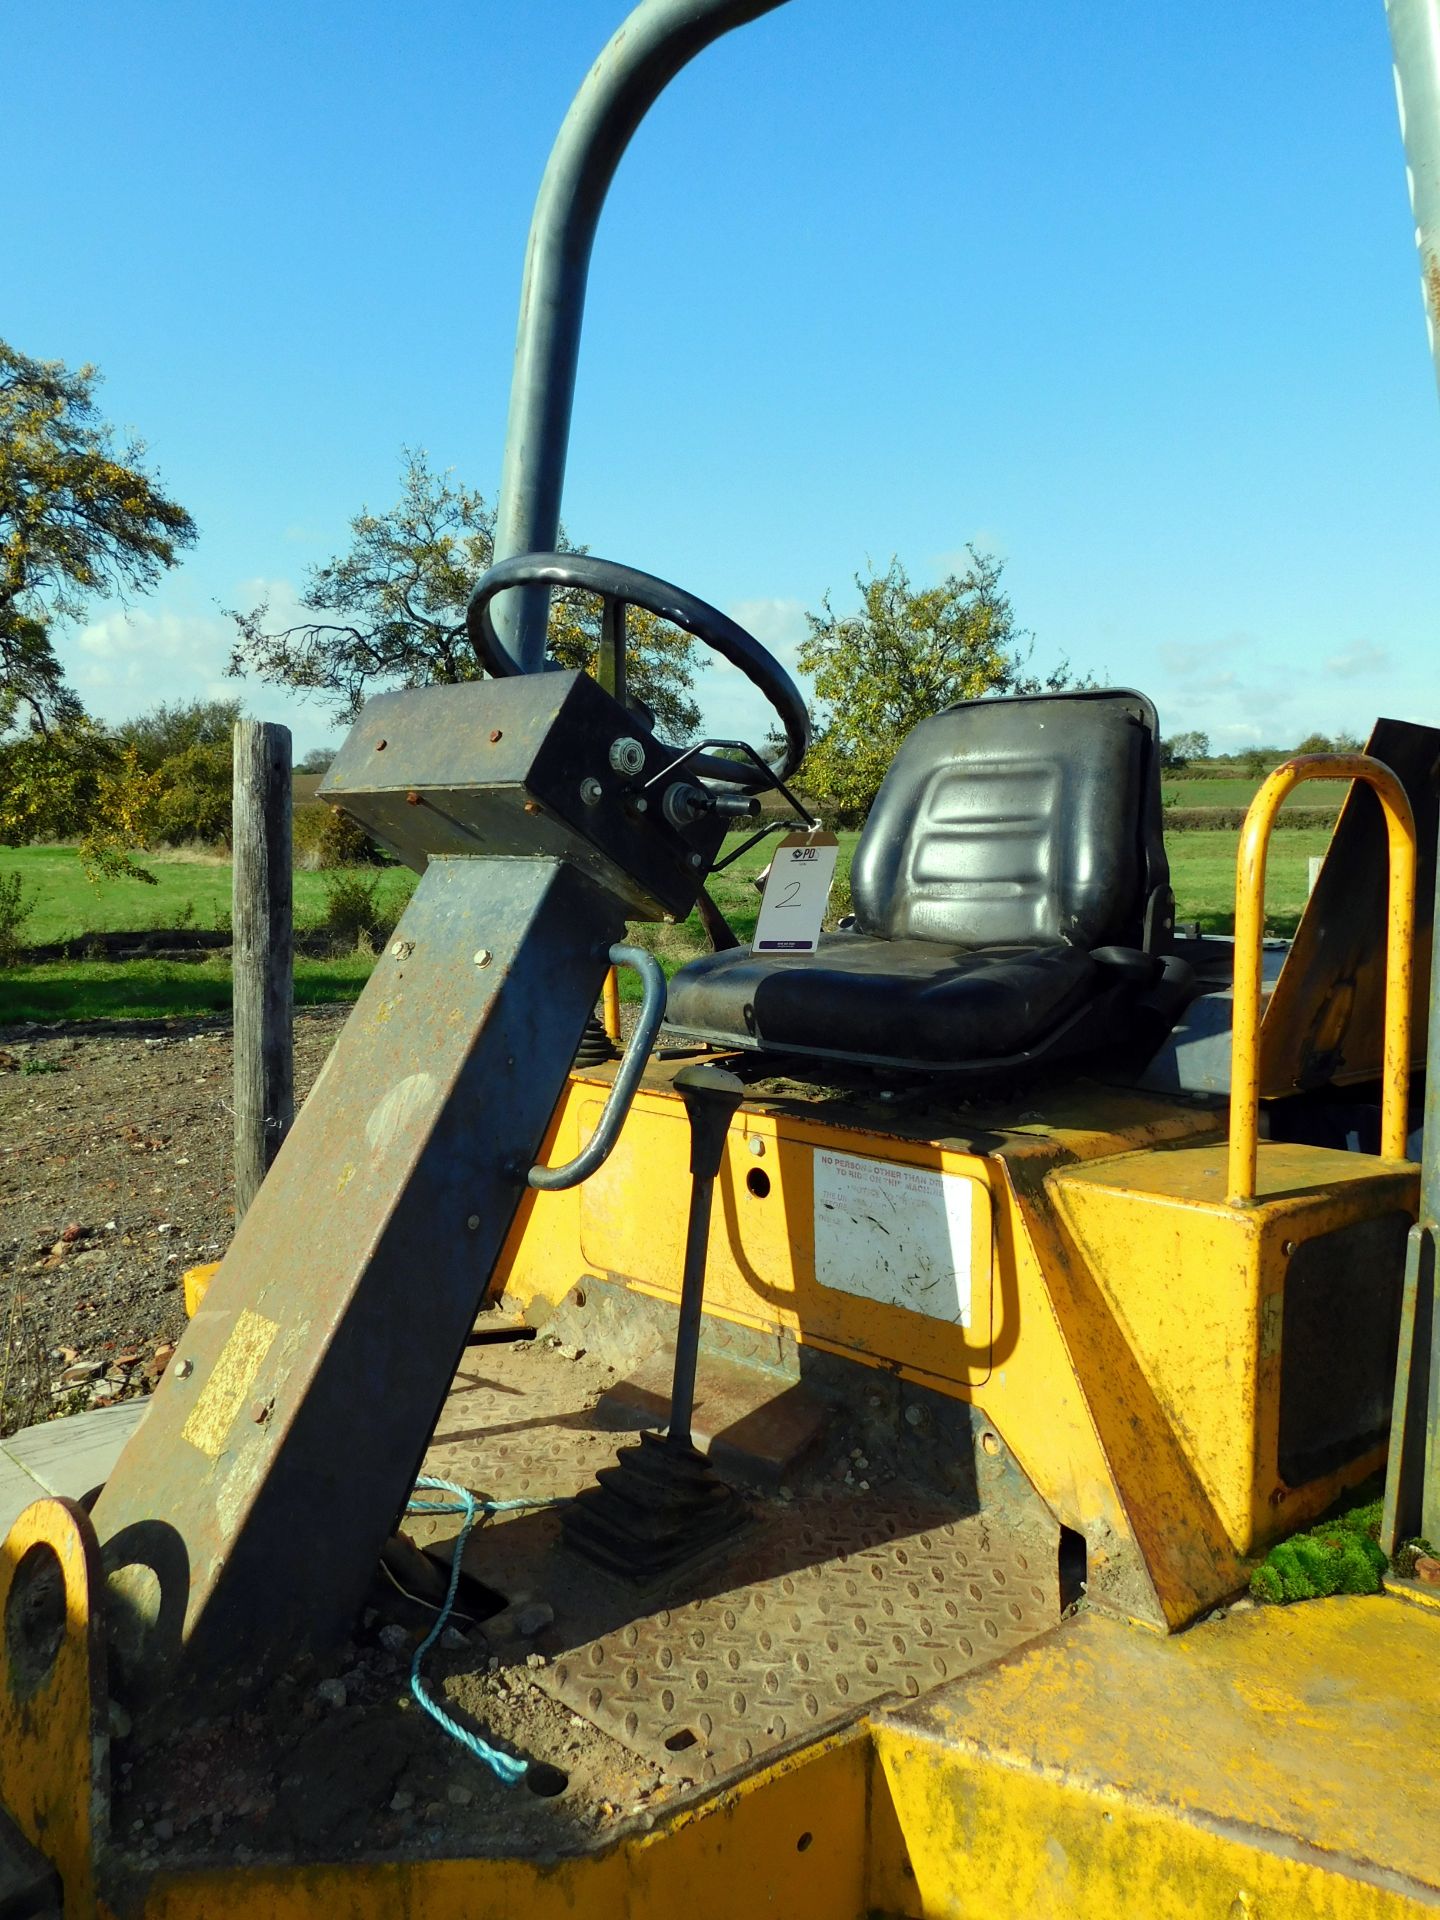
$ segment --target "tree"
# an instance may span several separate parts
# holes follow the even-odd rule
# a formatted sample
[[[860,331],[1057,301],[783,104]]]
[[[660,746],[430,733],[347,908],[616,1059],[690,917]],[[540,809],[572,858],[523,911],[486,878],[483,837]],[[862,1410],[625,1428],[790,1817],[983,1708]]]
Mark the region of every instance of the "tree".
[[[229,670],[328,698],[338,718],[351,721],[368,694],[387,687],[453,684],[481,677],[464,628],[467,598],[492,561],[494,513],[480,493],[430,469],[424,451],[405,450],[400,500],[382,515],[363,509],[352,519],[349,549],[308,573],[299,602],[314,618],[280,630],[270,631],[268,603],[246,612],[229,610],[238,630]],[[688,636],[636,608],[628,611],[627,679],[629,693],[652,709],[661,733],[684,740],[701,717],[693,699],[693,644]],[[599,643],[599,610],[590,596],[555,594],[550,625],[550,656],[563,667],[592,669]]]
[[[1027,675],[1028,637],[1017,628],[1009,599],[1000,586],[1003,562],[970,548],[970,566],[963,575],[950,574],[933,588],[915,588],[901,560],[893,557],[886,572],[855,577],[862,601],[857,613],[837,616],[827,595],[819,614],[806,614],[809,632],[797,656],[802,671],[813,676],[820,723],[817,737],[799,777],[831,820],[841,823],[863,819],[900,744],[917,723],[955,703],[988,694],[1032,692],[1063,687],[1070,677],[1064,663],[1041,681]]]
[[[161,704],[117,728],[117,740],[134,752],[138,765],[153,778],[153,799],[146,823],[154,839],[175,844],[196,840],[207,844],[230,843],[233,788],[233,730],[244,711],[240,700],[199,700]]]
[[[37,725],[0,740],[0,844],[25,844],[38,840],[78,840],[82,863],[90,877],[129,877],[154,885],[154,876],[130,859],[128,849],[147,844],[152,836],[160,776],[144,769],[133,746],[125,747],[79,712],[44,731]]]
[[[325,775],[336,756],[337,749],[332,746],[311,748],[294,766],[294,773],[302,775]]]
[[[54,652],[53,629],[58,620],[77,617],[96,595],[150,588],[195,538],[194,522],[143,469],[144,444],[134,438],[118,445],[93,400],[100,377],[93,365],[70,371],[62,363],[35,361],[0,341],[0,734],[23,718],[40,731],[74,720],[81,712]]]
[[[1199,730],[1189,730],[1177,733],[1161,741],[1161,766],[1168,769],[1179,769],[1196,760],[1202,760],[1211,758],[1211,747],[1208,734]]]

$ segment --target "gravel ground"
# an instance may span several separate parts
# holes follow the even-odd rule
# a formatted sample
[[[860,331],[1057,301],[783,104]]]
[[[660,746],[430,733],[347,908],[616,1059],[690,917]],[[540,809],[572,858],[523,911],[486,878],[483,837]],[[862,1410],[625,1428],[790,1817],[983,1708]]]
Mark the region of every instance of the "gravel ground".
[[[186,1267],[222,1256],[233,1231],[232,1144],[232,1042],[228,1023],[159,1021],[99,1029],[23,1026],[0,1031],[0,1435],[60,1413],[149,1391],[185,1323],[181,1277]],[[348,1013],[348,1007],[297,1011],[295,1034],[296,1098],[308,1092]]]

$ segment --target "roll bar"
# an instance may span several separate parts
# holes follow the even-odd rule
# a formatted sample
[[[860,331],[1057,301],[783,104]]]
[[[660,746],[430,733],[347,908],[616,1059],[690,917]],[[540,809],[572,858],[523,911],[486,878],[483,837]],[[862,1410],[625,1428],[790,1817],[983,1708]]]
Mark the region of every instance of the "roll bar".
[[[772,11],[786,0],[641,0],[607,43],[575,96],[551,151],[532,218],[525,261],[494,546],[494,561],[556,548],[590,253],[604,201],[619,160],[648,109],[680,69],[722,34]],[[521,587],[501,597],[494,610],[495,626],[508,652],[529,672],[543,669],[549,593],[545,587]]]
[[[1274,770],[1260,786],[1246,814],[1238,852],[1235,901],[1233,1021],[1227,1197],[1232,1206],[1250,1205],[1255,1197],[1258,1146],[1259,1056],[1266,858],[1275,818],[1284,799],[1302,782],[1319,779],[1360,780],[1374,789],[1385,814],[1389,851],[1389,870],[1382,1082],[1381,1154],[1388,1159],[1406,1158],[1417,836],[1409,800],[1397,776],[1381,761],[1365,754],[1313,754],[1293,757]]]

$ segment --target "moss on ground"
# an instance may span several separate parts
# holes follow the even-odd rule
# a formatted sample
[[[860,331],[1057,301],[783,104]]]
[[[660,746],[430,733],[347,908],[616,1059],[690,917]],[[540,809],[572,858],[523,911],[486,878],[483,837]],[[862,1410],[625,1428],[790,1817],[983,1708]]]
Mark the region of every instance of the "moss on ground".
[[[1338,1515],[1273,1547],[1251,1577],[1250,1592],[1255,1599],[1274,1605],[1337,1594],[1365,1594],[1379,1592],[1389,1563],[1378,1542],[1382,1503],[1375,1500]]]

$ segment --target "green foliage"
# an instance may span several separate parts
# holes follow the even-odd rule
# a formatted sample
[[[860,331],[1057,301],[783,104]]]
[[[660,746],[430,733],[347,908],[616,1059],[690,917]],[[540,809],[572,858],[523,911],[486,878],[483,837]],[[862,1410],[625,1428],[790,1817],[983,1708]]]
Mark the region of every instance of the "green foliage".
[[[56,620],[77,617],[93,595],[149,588],[196,537],[191,516],[163,494],[141,465],[145,449],[139,440],[117,446],[94,401],[100,374],[90,365],[71,372],[62,363],[34,360],[0,341],[0,734],[24,715],[39,730],[76,721],[80,704],[65,686],[51,637]]]
[[[240,700],[194,700],[186,702],[163,702],[115,728],[115,736],[122,744],[134,747],[141,766],[152,772],[198,748],[223,748],[227,754],[231,753],[234,727],[244,714]]]
[[[198,700],[161,704],[119,726],[114,737],[134,752],[139,765],[153,777],[153,796],[147,824],[152,841],[177,845],[193,842],[226,846],[230,843],[233,782],[233,729],[244,713],[240,700]]]
[[[1380,1500],[1353,1509],[1273,1547],[1251,1577],[1250,1590],[1254,1598],[1274,1605],[1337,1594],[1366,1594],[1380,1591],[1388,1562],[1377,1540],[1381,1517]]]
[[[325,891],[324,927],[341,950],[373,951],[379,928],[376,876],[353,871],[338,871],[326,878]]]
[[[1198,730],[1180,731],[1167,739],[1162,737],[1160,752],[1162,768],[1183,768],[1193,761],[1208,759],[1210,755],[1210,742],[1207,734]]]
[[[268,604],[229,614],[238,629],[229,671],[329,698],[339,719],[352,720],[367,695],[384,687],[460,683],[481,677],[464,628],[468,596],[492,560],[494,513],[481,493],[430,470],[424,451],[405,450],[400,500],[383,514],[363,509],[352,520],[348,551],[309,571],[299,601],[315,618],[271,632]],[[693,700],[693,642],[675,628],[633,609],[628,619],[627,673],[630,693],[654,712],[660,731],[680,740],[692,733],[701,716]],[[564,593],[554,596],[550,632],[551,654],[562,666],[592,671],[600,643],[598,607],[590,597]]]
[[[1437,1557],[1437,1548],[1424,1537],[1417,1537],[1399,1544],[1393,1560],[1393,1569],[1398,1576],[1409,1579],[1415,1576],[1416,1561],[1422,1556],[1433,1558]]]
[[[323,870],[382,864],[382,858],[375,844],[357,820],[339,808],[327,807],[323,811],[323,819],[315,840],[317,863]]]
[[[135,749],[120,744],[82,714],[73,714],[64,724],[45,731],[37,725],[0,743],[0,844],[25,845],[40,840],[78,839],[85,872],[91,878],[130,878],[153,885],[153,875],[132,860],[128,850],[150,842],[159,782],[140,765]]]
[[[335,758],[338,750],[334,745],[310,749],[293,768],[294,773],[301,775],[322,775],[327,772]]]
[[[25,886],[20,872],[0,873],[0,968],[15,965],[21,950],[21,934],[25,923],[34,911],[35,899],[33,891]]]
[[[818,737],[798,777],[802,789],[814,796],[829,825],[862,821],[899,746],[916,724],[958,702],[991,694],[1059,689],[1069,677],[1063,664],[1042,682],[1025,674],[1028,651],[1001,583],[1002,562],[971,549],[967,573],[949,575],[934,588],[916,588],[898,557],[883,574],[856,577],[862,603],[856,614],[836,615],[827,596],[820,613],[807,615],[809,633],[798,652],[800,669],[813,676],[820,721]]]

